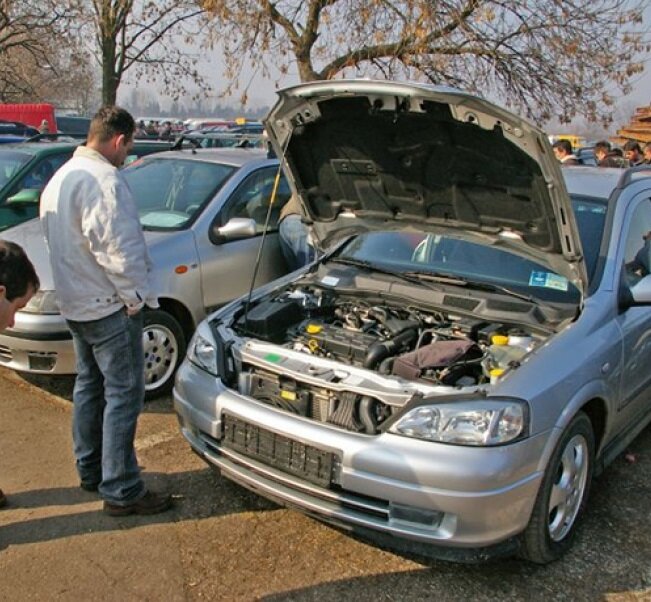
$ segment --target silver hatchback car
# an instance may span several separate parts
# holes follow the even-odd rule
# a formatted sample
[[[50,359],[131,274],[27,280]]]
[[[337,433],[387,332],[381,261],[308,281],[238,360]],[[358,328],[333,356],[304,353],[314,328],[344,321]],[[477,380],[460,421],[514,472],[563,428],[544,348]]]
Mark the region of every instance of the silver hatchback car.
[[[623,449],[651,419],[651,172],[576,167],[562,172],[542,131],[486,101],[449,89],[406,83],[360,81],[306,83],[283,91],[265,123],[278,153],[285,148],[286,173],[302,204],[314,236],[329,251],[315,263],[226,306],[199,325],[175,380],[174,399],[183,434],[193,449],[230,479],[262,495],[387,546],[417,553],[466,560],[516,553],[538,564],[553,561],[570,546],[594,476]]]
[[[245,293],[250,286],[278,167],[277,159],[268,159],[265,152],[253,149],[173,150],[148,156],[129,165],[123,172],[136,202],[154,268],[154,281],[159,294],[160,310],[146,312],[144,334],[146,397],[152,398],[171,390],[175,370],[185,354],[186,346],[198,322],[216,308]],[[2,236],[23,245],[36,267],[42,287],[23,310],[17,313],[14,327],[0,334],[0,365],[26,372],[48,374],[75,373],[75,358],[71,335],[57,305],[48,254],[38,218],[8,230]],[[282,175],[269,216],[269,226],[255,284],[263,284],[286,273],[287,269],[279,248],[277,222],[280,209],[290,196],[286,179]]]

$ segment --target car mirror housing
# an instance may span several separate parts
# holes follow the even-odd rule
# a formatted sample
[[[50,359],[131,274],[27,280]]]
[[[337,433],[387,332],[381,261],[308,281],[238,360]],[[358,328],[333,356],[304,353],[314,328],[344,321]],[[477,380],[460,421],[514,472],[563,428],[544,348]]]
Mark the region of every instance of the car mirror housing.
[[[7,204],[15,205],[32,204],[36,204],[39,202],[41,191],[37,189],[26,188],[21,190],[16,194],[12,196],[7,199]]]
[[[235,217],[230,219],[227,223],[222,226],[214,226],[212,233],[214,238],[214,242],[223,242],[245,238],[249,238],[256,235],[257,229],[257,225],[255,220],[250,218]]]
[[[651,305],[651,275],[647,275],[630,288],[630,292],[632,297],[632,301],[634,305]]]

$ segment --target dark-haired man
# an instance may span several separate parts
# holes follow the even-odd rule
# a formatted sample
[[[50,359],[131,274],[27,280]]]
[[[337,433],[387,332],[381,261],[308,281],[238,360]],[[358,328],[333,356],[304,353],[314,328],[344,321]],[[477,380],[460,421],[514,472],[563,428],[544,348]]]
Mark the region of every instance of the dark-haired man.
[[[563,166],[577,166],[581,164],[573,152],[571,144],[567,139],[559,139],[552,145],[555,156]]]
[[[628,167],[628,161],[612,150],[611,144],[608,141],[604,140],[596,143],[594,149],[595,157],[597,160],[598,167],[607,167],[624,168]]]
[[[26,305],[40,286],[38,277],[32,264],[22,248],[14,242],[0,241],[0,331],[13,326],[15,313]],[[4,493],[0,489],[0,507],[6,506],[7,500]]]
[[[134,447],[136,424],[144,399],[144,354],[142,344],[143,321],[142,310],[145,305],[158,306],[150,280],[150,262],[136,207],[129,189],[119,170],[132,147],[135,123],[127,110],[106,105],[91,120],[86,146],[78,147],[71,159],[57,171],[44,190],[41,198],[40,215],[49,249],[55,287],[60,309],[72,333],[77,361],[77,374],[73,394],[73,439],[76,462],[82,489],[99,492],[104,500],[104,512],[113,516],[132,514],[155,514],[171,507],[171,498],[147,490],[141,477]]]
[[[628,140],[624,145],[623,149],[624,153],[624,157],[629,161],[630,166],[635,166],[640,165],[644,163],[644,159],[640,145],[636,141],[632,140]]]

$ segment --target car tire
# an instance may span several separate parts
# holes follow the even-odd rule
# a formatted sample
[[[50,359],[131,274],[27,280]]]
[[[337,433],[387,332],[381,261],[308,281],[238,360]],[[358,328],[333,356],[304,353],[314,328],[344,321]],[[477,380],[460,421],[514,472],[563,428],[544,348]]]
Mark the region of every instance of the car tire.
[[[168,393],[172,388],[176,369],[185,355],[186,347],[186,339],[180,324],[173,316],[161,310],[145,311],[144,317],[143,340],[145,384],[145,400],[151,400]]]
[[[571,547],[579,520],[586,507],[592,478],[594,461],[594,434],[591,422],[585,413],[579,412],[568,426],[561,437],[551,457],[542,481],[529,524],[523,534],[521,555],[530,561],[540,564],[546,564],[559,558]]]

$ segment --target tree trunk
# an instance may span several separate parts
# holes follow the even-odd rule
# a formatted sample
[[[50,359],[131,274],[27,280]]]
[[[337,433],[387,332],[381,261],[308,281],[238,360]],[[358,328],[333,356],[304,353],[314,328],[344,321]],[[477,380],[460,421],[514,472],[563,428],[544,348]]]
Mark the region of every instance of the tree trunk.
[[[119,81],[115,73],[115,46],[111,44],[111,40],[104,40],[104,46],[102,49],[102,103],[105,105],[113,105],[116,103],[117,91],[119,85]]]
[[[120,81],[115,72],[116,66],[117,47],[115,25],[115,18],[112,3],[103,1],[101,7],[100,35],[101,45],[102,67],[102,103],[105,105],[112,105],[116,104],[117,90]]]

